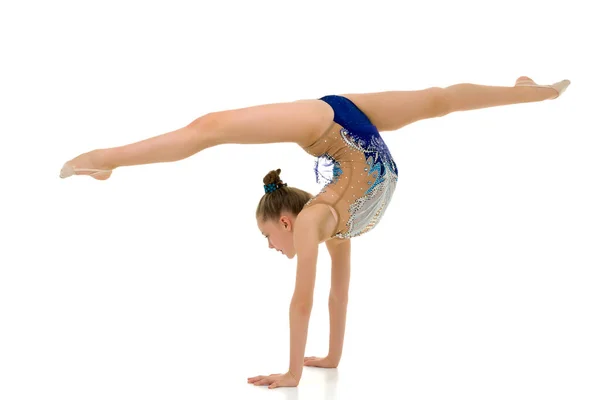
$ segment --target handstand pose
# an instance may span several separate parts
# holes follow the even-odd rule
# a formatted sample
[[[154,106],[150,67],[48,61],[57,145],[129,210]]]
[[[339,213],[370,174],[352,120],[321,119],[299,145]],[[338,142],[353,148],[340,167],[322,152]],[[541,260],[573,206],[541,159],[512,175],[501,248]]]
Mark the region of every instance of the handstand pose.
[[[248,383],[277,387],[298,385],[302,375],[303,365],[336,368],[342,355],[350,272],[350,239],[370,231],[380,220],[390,202],[398,177],[397,166],[379,132],[393,131],[416,121],[443,116],[453,112],[554,99],[561,95],[570,83],[567,79],[551,85],[538,85],[527,77],[519,77],[514,86],[501,87],[462,83],[443,88],[435,87],[414,91],[392,91],[358,94],[330,95],[320,98],[272,104],[208,113],[177,130],[124,146],[94,150],[80,155],[64,164],[59,176],[88,175],[99,180],[107,180],[117,167],[182,160],[207,148],[223,144],[252,144],[294,142],[317,159],[315,171],[326,183],[320,193],[315,196],[281,182],[279,169],[269,172],[263,180],[265,195],[260,199],[256,212],[257,226],[268,241],[268,245],[290,258],[298,256],[295,288],[290,307],[290,364],[287,373],[248,378]],[[329,299],[330,321],[329,354],[324,358],[304,357],[309,318],[312,309],[318,249],[321,242],[325,243],[332,260],[331,286]]]

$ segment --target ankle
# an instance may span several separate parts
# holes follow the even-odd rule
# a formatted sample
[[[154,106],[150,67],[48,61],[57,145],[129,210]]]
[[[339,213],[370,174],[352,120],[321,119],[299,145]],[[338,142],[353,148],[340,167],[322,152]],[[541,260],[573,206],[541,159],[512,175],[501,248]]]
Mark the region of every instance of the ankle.
[[[93,164],[95,168],[105,170],[115,170],[118,166],[112,156],[111,149],[97,149],[91,151],[88,153]]]

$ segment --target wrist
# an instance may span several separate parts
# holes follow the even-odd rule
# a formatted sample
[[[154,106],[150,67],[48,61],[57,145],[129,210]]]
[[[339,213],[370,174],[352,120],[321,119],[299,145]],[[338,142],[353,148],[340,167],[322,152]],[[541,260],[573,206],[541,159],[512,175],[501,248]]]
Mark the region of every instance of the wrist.
[[[291,376],[298,382],[299,382],[302,375],[302,368],[298,369],[296,369],[290,368],[287,373]]]
[[[341,357],[342,356],[337,356],[329,354],[327,354],[325,358],[333,364],[331,365],[335,365],[335,366],[339,365],[339,364]]]

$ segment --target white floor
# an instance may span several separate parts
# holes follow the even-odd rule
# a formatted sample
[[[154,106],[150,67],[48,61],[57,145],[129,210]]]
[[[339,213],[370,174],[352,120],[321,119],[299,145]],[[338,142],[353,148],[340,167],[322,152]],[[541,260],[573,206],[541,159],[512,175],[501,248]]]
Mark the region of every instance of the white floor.
[[[240,398],[331,399],[377,398],[556,399],[592,399],[597,392],[598,363],[596,283],[581,261],[569,266],[537,266],[533,262],[516,266],[494,263],[496,243],[489,246],[489,256],[478,261],[449,252],[445,264],[423,251],[419,260],[408,246],[399,245],[402,251],[378,256],[388,262],[355,262],[343,359],[336,370],[305,368],[299,387],[270,390],[247,384],[247,377],[286,372],[288,365],[288,339],[287,310],[295,264],[274,252],[255,255],[264,262],[208,261],[204,258],[167,261],[168,253],[160,249],[160,239],[143,243],[138,240],[126,241],[127,233],[115,232],[108,244],[121,253],[94,251],[101,236],[91,233],[87,240],[73,239],[79,249],[39,246],[49,262],[32,263],[32,255],[22,254],[24,261],[2,271],[1,392],[3,399],[129,399],[133,398],[222,399]],[[324,356],[328,346],[327,281],[328,267],[325,256],[319,271],[306,355]],[[172,252],[183,249],[184,244],[176,245],[164,236]],[[196,243],[198,253],[210,247],[210,241]],[[365,248],[356,241],[355,252],[359,260]],[[84,252],[97,255],[86,259]]]

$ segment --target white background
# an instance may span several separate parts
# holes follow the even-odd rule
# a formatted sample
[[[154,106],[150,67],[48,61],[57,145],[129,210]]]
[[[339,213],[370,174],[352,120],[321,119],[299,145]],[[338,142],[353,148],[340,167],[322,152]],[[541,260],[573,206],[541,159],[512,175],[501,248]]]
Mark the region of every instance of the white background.
[[[598,22],[584,1],[555,2],[505,1],[492,5],[487,2],[282,2],[260,1],[131,2],[5,2],[0,9],[2,170],[0,280],[0,398],[4,400],[37,399],[399,399],[597,399],[600,395],[600,289],[598,63],[594,61]],[[399,185],[384,219],[371,233],[353,240],[352,278],[343,358],[337,370],[306,368],[299,387],[272,390],[247,384],[247,376],[286,372],[289,358],[289,308],[297,263],[270,249],[255,224],[254,210],[263,193],[262,178],[271,169],[281,168],[283,181],[316,194],[320,188],[314,178],[312,157],[292,144],[218,146],[179,162],[120,168],[104,183],[87,177],[58,178],[62,163],[85,151],[126,144],[180,128],[207,112],[342,93],[419,89],[463,83],[509,86],[522,74],[546,85],[567,78],[573,83],[559,100],[456,113],[383,134],[399,167]],[[330,261],[322,244],[306,356],[327,354]]]

